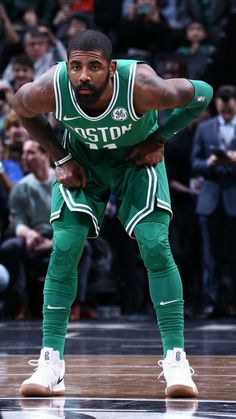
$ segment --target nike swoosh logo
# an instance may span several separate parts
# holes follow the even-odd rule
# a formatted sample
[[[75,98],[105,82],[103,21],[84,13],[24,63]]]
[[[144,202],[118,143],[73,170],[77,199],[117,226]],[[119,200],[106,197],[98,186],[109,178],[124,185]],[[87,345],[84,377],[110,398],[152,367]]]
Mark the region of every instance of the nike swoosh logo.
[[[68,121],[73,120],[80,118],[81,118],[81,116],[71,117],[69,117],[65,115],[63,118],[64,121]]]
[[[64,377],[64,375],[61,379],[60,376],[57,382],[57,384],[59,384],[63,381]]]
[[[179,301],[178,299],[174,299],[176,300],[165,301],[167,302],[161,301],[160,304],[161,306],[173,303]]]
[[[66,307],[62,306],[53,306],[49,305],[48,304],[47,309],[54,309],[52,310],[57,309],[66,309]]]

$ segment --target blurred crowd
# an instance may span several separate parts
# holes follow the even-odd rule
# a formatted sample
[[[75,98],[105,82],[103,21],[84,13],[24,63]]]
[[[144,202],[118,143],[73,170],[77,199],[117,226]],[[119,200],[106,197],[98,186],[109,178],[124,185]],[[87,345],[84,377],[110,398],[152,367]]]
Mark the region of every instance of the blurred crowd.
[[[182,77],[205,80],[213,86],[215,95],[212,105],[193,124],[172,138],[166,145],[165,156],[174,215],[170,227],[170,240],[173,253],[183,279],[186,317],[202,319],[236,315],[236,78],[236,53],[233,43],[236,38],[236,0],[43,0],[2,0],[0,5],[0,317],[21,320],[41,317],[43,283],[52,246],[52,229],[49,222],[51,186],[56,176],[50,157],[28,134],[11,108],[11,98],[22,85],[35,79],[60,60],[66,60],[66,49],[69,41],[78,33],[87,29],[97,29],[109,36],[113,44],[115,58],[137,59],[148,62],[162,78]],[[99,307],[118,307],[120,313],[132,315],[152,313],[145,268],[140,258],[136,242],[128,237],[116,217],[117,205],[116,198],[111,195],[100,237],[94,240],[87,241],[78,269],[78,294],[71,312],[71,320],[94,318],[99,315]],[[53,115],[47,115],[60,141],[62,137],[62,129]],[[168,112],[164,111],[159,114],[160,123],[168,117]]]

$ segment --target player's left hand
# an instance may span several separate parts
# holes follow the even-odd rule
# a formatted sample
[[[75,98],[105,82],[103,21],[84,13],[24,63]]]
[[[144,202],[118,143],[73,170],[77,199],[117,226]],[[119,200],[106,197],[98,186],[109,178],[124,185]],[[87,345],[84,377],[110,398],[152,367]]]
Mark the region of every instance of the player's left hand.
[[[164,157],[164,146],[161,146],[157,144],[157,140],[151,136],[149,136],[146,140],[134,147],[131,152],[126,158],[125,160],[127,161],[131,160],[136,157],[135,164],[139,166],[140,165],[148,165],[150,166],[155,165],[162,161]]]

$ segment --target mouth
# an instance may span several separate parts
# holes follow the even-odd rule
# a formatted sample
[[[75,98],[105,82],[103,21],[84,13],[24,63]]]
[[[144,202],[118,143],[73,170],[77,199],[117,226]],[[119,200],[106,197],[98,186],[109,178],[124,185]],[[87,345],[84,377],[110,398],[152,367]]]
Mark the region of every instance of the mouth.
[[[93,93],[91,89],[83,87],[81,88],[80,88],[78,93],[81,94],[92,94]]]

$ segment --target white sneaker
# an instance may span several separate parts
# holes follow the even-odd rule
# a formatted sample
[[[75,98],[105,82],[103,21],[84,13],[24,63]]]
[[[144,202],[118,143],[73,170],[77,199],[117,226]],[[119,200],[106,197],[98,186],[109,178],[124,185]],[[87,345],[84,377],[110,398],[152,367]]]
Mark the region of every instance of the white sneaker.
[[[165,395],[169,397],[188,398],[197,397],[198,391],[196,386],[191,377],[194,372],[186,358],[186,353],[180,348],[175,348],[172,350],[168,350],[166,356],[164,360],[158,362],[158,366],[159,365],[163,367],[163,371],[158,378],[163,375],[166,381]]]
[[[36,369],[32,376],[24,381],[21,386],[20,393],[23,396],[44,397],[59,396],[63,396],[65,392],[64,378],[65,370],[65,365],[64,360],[60,360],[59,351],[55,351],[51,348],[46,347],[41,350],[40,357],[38,361],[33,360],[29,361],[29,365],[37,365]]]

